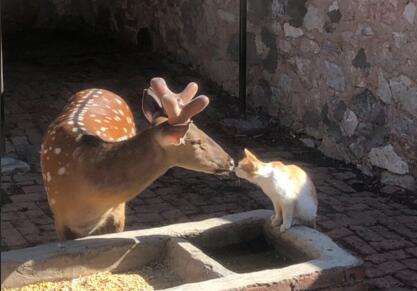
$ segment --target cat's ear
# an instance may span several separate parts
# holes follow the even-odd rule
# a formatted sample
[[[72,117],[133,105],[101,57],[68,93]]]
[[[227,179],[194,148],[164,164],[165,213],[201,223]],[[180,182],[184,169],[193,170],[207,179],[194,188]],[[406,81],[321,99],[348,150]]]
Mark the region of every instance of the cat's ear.
[[[246,159],[247,158],[251,160],[257,160],[256,156],[249,151],[249,150],[245,148],[244,151]]]

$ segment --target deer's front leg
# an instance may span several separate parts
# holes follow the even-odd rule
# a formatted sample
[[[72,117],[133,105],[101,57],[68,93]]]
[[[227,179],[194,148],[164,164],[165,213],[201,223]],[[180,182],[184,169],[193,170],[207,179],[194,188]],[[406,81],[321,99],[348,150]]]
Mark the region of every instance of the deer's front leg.
[[[120,232],[124,231],[125,225],[125,203],[121,203],[110,212],[107,216],[104,224],[102,225],[93,232],[89,234],[91,235],[105,234],[112,233]]]

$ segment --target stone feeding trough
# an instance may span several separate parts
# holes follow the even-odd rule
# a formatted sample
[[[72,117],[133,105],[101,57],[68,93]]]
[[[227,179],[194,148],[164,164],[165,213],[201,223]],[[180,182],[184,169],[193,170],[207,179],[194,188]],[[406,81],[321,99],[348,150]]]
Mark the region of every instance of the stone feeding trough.
[[[1,253],[1,288],[13,288],[44,281],[57,281],[70,279],[105,271],[116,273],[126,273],[135,269],[140,274],[145,268],[148,272],[157,265],[150,283],[155,289],[180,290],[302,290],[326,290],[327,288],[346,287],[362,291],[364,272],[361,261],[336,245],[330,238],[313,229],[301,226],[294,227],[281,235],[278,229],[270,227],[269,220],[272,210],[257,210],[196,222],[178,224],[157,228],[90,237],[73,241],[47,244],[29,248]]]

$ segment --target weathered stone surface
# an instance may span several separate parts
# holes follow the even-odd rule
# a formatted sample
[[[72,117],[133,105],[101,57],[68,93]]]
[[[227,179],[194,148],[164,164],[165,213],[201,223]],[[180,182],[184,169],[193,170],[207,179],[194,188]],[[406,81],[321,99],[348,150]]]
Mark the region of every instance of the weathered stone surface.
[[[318,127],[320,123],[320,118],[319,114],[314,111],[306,111],[306,112],[303,117],[303,121],[304,123],[307,127],[318,128]]]
[[[228,22],[234,23],[236,21],[236,17],[235,14],[231,13],[227,11],[221,10],[223,9],[218,9],[217,12],[220,18]]]
[[[367,57],[364,49],[362,47],[358,52],[354,59],[352,61],[352,65],[355,67],[362,69],[367,69],[370,67],[370,63],[367,61]]]
[[[339,5],[338,0],[336,0],[332,2],[328,9],[329,12],[336,10],[339,10]]]
[[[390,86],[388,82],[385,78],[382,72],[379,72],[378,77],[378,88],[377,95],[383,102],[387,104],[391,104],[393,102],[392,98],[393,99],[391,90]]]
[[[284,26],[284,32],[286,37],[290,37],[295,38],[301,37],[304,33],[302,29],[301,28],[297,28],[292,26],[288,23],[285,23]]]
[[[370,90],[367,89],[362,92],[356,95],[352,99],[352,111],[354,111],[358,118],[362,123],[370,123],[370,130],[376,125],[381,125],[385,123],[385,108],[382,103],[376,98]]]
[[[315,141],[313,139],[309,138],[304,138],[300,139],[302,143],[306,146],[310,148],[312,148],[316,147]]]
[[[403,15],[410,25],[414,23],[417,9],[416,4],[414,4],[411,0],[406,6],[404,9]]]
[[[259,119],[255,117],[251,117],[249,120],[235,119],[228,118],[221,121],[222,127],[226,130],[232,132],[230,133],[251,134],[258,132],[258,133],[265,128],[261,121]]]
[[[358,125],[358,120],[356,115],[353,111],[349,110],[348,110],[346,111],[345,111],[341,125],[342,131],[345,135],[350,136],[352,136],[354,133]]]
[[[304,25],[306,29],[310,31],[316,29],[321,32],[323,31],[323,27],[325,22],[325,16],[322,10],[310,4],[307,9],[307,12],[304,18]]]
[[[402,175],[396,175],[389,172],[383,172],[381,175],[381,182],[384,184],[398,186],[402,188],[406,189],[410,191],[416,191],[416,182],[414,178],[412,176],[408,175],[400,176]]]
[[[331,22],[334,23],[339,23],[342,16],[340,12],[340,10],[336,9],[334,10],[332,10],[327,13],[328,17],[329,17]]]
[[[374,34],[374,32],[372,28],[369,24],[365,23],[359,23],[356,31],[356,35],[369,36],[373,36]]]
[[[408,39],[406,34],[405,33],[397,32],[392,32],[395,43],[395,46],[398,48],[400,48],[407,44],[407,39]]]
[[[300,48],[302,52],[306,54],[309,53],[314,52],[312,53],[316,54],[320,52],[320,48],[318,44],[314,41],[309,39],[303,38],[301,41]]]
[[[386,145],[385,147],[372,148],[368,156],[370,161],[372,165],[389,170],[390,172],[398,174],[407,174],[409,170],[407,163],[402,160],[394,150],[393,145]]]
[[[412,83],[412,81],[407,76],[403,75],[400,76],[389,81],[393,96],[396,100],[398,100],[400,96],[404,96],[408,95],[408,90]]]
[[[293,0],[291,1],[285,1],[284,4],[284,10],[286,11],[286,15],[290,17],[291,18],[290,23],[293,27],[298,27],[302,26],[304,17],[307,11],[306,7],[305,7],[307,0]]]
[[[417,117],[417,83],[413,82],[410,78],[404,75],[399,76],[390,80],[390,86],[392,93],[394,99],[399,102],[402,108],[407,111],[411,114]]]
[[[325,64],[327,69],[327,85],[337,91],[343,91],[345,87],[345,81],[344,74],[341,68],[336,64],[326,61],[325,60]]]
[[[264,27],[263,29],[262,27],[261,35],[262,41],[268,49],[267,55],[264,59],[263,64],[266,70],[270,72],[270,73],[274,73],[277,67],[278,61],[278,54],[276,44],[276,36],[268,29]]]
[[[403,109],[407,111],[411,114],[417,118],[417,85],[416,87],[410,88],[408,90],[406,95],[402,95],[398,96],[398,99]]]
[[[2,157],[1,160],[1,173],[5,175],[9,174],[16,171],[22,172],[26,172],[30,170],[30,166],[25,162],[13,158],[7,157]]]

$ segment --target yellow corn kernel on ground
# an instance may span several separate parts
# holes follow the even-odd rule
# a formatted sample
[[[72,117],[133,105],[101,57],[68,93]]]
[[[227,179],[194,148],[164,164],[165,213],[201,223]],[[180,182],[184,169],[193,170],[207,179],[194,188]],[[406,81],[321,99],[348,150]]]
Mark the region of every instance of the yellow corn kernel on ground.
[[[152,286],[150,286],[146,280],[137,274],[113,274],[109,272],[102,272],[74,279],[65,281],[53,282],[44,282],[28,285],[21,288],[15,288],[1,289],[1,291],[104,291],[111,290],[117,291],[144,290],[142,291],[154,290]]]

